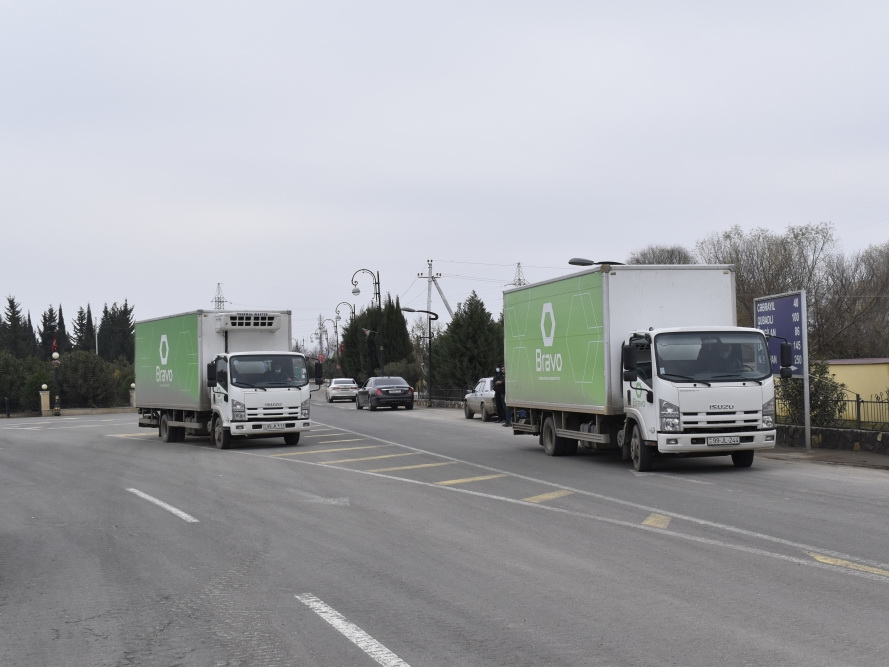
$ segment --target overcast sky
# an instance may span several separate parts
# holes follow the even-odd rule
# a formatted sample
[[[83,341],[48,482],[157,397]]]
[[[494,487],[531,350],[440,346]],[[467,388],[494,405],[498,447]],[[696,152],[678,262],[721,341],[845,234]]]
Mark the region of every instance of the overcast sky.
[[[357,274],[361,295],[353,297],[351,279],[359,268],[379,273],[382,292],[413,308],[426,309],[428,260],[452,309],[475,289],[496,319],[519,262],[529,282],[566,274],[571,256],[619,261],[649,245],[693,244],[733,225],[783,232],[790,225],[831,222],[847,254],[889,240],[889,3],[875,1],[660,2],[476,0],[472,2],[365,1],[0,1],[0,288],[38,323],[44,309],[61,305],[69,327],[78,309],[128,301],[139,320],[212,307],[218,282],[231,308],[292,309],[294,338],[307,341],[320,316],[333,319],[340,301],[366,307],[374,294],[370,275]],[[450,318],[435,288],[430,309]]]

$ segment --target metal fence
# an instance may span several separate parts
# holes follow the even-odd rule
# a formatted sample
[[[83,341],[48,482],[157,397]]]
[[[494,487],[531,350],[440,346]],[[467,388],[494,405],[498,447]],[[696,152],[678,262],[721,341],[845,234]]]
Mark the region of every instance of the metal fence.
[[[854,395],[854,398],[843,399],[837,402],[843,406],[838,418],[829,424],[819,424],[823,426],[838,428],[852,428],[862,430],[873,430],[884,431],[889,430],[889,401],[869,401],[861,399],[860,395]],[[794,422],[790,415],[794,412],[779,398],[776,402],[777,412],[777,419],[779,423],[790,424]]]

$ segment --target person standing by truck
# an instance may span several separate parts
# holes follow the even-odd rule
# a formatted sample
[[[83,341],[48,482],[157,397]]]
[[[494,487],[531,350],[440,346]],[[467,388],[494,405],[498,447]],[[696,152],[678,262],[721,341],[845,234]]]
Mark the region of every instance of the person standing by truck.
[[[498,421],[501,421],[503,426],[510,426],[511,424],[505,402],[506,378],[505,363],[496,368],[493,383],[496,407],[497,407]]]

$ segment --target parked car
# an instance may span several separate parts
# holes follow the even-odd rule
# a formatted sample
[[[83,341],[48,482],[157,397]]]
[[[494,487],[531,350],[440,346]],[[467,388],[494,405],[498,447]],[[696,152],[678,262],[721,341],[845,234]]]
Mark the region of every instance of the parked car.
[[[354,379],[350,378],[336,378],[331,380],[326,389],[326,399],[328,403],[341,399],[355,401],[358,388],[358,386]]]
[[[414,390],[402,377],[371,377],[356,393],[356,407],[360,410],[367,406],[372,412],[379,407],[386,406],[396,410],[400,404],[409,410],[413,408],[414,400]]]
[[[473,389],[465,396],[464,409],[464,414],[467,419],[472,419],[476,413],[480,414],[482,421],[486,422],[497,418],[497,410],[493,386],[493,377],[487,377],[479,380]]]

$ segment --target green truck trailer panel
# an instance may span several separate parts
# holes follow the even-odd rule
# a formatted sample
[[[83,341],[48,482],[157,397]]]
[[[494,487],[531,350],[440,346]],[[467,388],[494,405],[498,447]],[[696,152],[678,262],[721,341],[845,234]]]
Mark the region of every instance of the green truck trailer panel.
[[[143,406],[181,407],[188,409],[196,408],[200,404],[201,380],[201,370],[199,366],[200,343],[198,333],[199,314],[185,314],[161,319],[136,323],[136,381],[137,403]]]
[[[605,325],[603,307],[603,273],[597,271],[504,293],[505,335],[505,360],[507,368],[507,400],[510,405],[539,404],[544,396],[547,404],[574,405],[600,408],[606,405]]]

